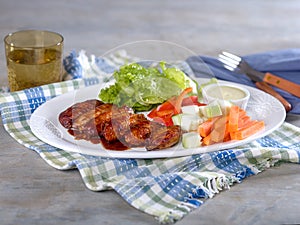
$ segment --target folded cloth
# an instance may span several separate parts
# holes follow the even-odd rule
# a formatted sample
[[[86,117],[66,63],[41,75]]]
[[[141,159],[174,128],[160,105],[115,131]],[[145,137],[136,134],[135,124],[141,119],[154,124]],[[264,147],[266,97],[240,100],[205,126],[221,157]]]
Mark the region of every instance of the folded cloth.
[[[106,76],[95,76],[87,78],[81,78],[38,87],[16,92],[0,94],[0,108],[4,127],[11,136],[21,144],[35,151],[52,167],[62,170],[77,168],[87,188],[93,191],[114,190],[126,201],[132,206],[155,217],[162,223],[174,223],[202,204],[207,199],[236,183],[240,182],[247,177],[258,173],[269,167],[282,162],[300,163],[300,128],[285,122],[281,127],[269,135],[245,145],[231,149],[176,158],[154,159],[114,159],[87,155],[65,151],[49,145],[36,138],[30,130],[29,121],[31,115],[38,106],[55,97],[73,90],[101,83]],[[113,65],[113,61],[99,60],[100,65],[98,69],[105,73],[101,68],[107,68]],[[80,61],[75,66],[80,67]]]
[[[249,55],[243,57],[251,66],[259,71],[264,72],[270,72],[295,83],[300,84],[300,49],[286,49],[284,50],[279,50]],[[244,74],[239,74],[235,72],[228,71],[218,59],[212,57],[204,56],[193,56],[189,58],[188,57],[187,62],[193,70],[195,75],[200,77],[209,72],[206,71],[210,70],[210,74],[214,76],[219,79],[225,80],[248,85],[250,86],[254,86],[253,82]],[[292,109],[289,113],[300,114],[300,98],[280,89],[274,87],[274,89],[282,95],[286,99],[292,104]],[[199,61],[204,62],[207,67],[199,67]]]

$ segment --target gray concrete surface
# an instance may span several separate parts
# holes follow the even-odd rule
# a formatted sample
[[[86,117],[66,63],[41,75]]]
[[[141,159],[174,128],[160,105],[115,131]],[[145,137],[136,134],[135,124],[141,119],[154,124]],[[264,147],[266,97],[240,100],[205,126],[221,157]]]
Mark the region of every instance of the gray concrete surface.
[[[88,54],[102,55],[118,46],[141,40],[160,40],[172,42],[189,49],[196,54],[216,56],[221,50],[228,50],[243,55],[262,51],[286,48],[298,48],[300,44],[300,0],[253,0],[249,1],[229,0],[192,0],[182,1],[176,0],[154,1],[136,0],[131,1],[77,0],[54,0],[50,1],[30,0],[12,0],[8,1],[0,0],[0,37],[4,38],[7,33],[22,29],[29,29],[33,28],[53,30],[62,33],[65,38],[65,55],[72,50],[85,49]],[[154,218],[131,207],[113,191],[99,192],[92,192],[85,187],[77,170],[67,171],[58,171],[47,165],[36,153],[25,148],[14,141],[5,131],[1,123],[0,132],[0,224],[44,224],[83,224],[130,225],[134,224],[145,225],[157,224]],[[251,177],[216,196],[176,224],[180,225],[221,224],[300,224],[299,206],[300,202],[300,165],[284,164],[279,167],[271,168],[256,176]],[[0,48],[0,85],[7,84],[4,52],[4,48]],[[286,120],[300,126],[299,116],[289,115]],[[142,49],[142,54],[150,55],[157,52],[145,45]],[[163,55],[168,52],[159,52]]]

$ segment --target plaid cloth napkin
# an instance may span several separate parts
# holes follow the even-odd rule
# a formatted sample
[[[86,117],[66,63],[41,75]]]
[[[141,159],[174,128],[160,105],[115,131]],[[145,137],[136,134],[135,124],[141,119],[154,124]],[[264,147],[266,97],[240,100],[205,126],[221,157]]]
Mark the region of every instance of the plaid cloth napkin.
[[[207,199],[236,183],[240,182],[247,177],[258,173],[269,167],[282,162],[300,163],[300,129],[286,122],[278,129],[269,135],[246,145],[232,149],[183,157],[159,159],[115,159],[98,157],[75,153],[67,152],[49,145],[36,138],[31,131],[28,123],[31,115],[38,106],[55,97],[73,90],[100,83],[106,76],[93,76],[86,78],[81,78],[10,93],[0,94],[0,108],[4,127],[13,138],[21,144],[35,151],[51,166],[61,170],[78,169],[87,188],[93,191],[114,190],[126,201],[137,209],[154,216],[161,224],[174,223],[202,204]],[[83,61],[73,53],[65,61],[66,71],[73,75],[82,76],[82,71],[96,71],[104,74],[118,67],[114,60],[102,59],[88,61],[89,65],[85,68],[81,65]]]

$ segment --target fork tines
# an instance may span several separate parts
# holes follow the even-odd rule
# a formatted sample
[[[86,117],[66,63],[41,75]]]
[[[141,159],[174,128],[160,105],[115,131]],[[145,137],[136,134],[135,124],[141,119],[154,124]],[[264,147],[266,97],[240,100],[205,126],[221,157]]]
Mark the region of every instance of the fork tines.
[[[217,59],[223,63],[225,68],[231,71],[233,71],[237,68],[241,61],[241,58],[238,56],[228,52],[224,51],[219,55],[219,58]]]

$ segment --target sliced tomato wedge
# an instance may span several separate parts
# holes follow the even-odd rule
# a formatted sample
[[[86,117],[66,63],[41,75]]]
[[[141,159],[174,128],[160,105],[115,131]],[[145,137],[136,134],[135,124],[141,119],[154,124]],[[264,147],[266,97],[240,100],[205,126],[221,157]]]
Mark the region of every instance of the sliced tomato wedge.
[[[151,110],[147,116],[150,118],[153,118],[158,116],[158,114],[162,115],[170,113],[170,110],[174,112],[174,107],[176,99],[177,96],[175,96],[171,98],[165,102],[161,104],[155,108]],[[167,112],[164,112],[165,111]]]
[[[157,116],[157,108],[155,108],[151,110],[147,115],[149,118],[153,118]]]
[[[157,111],[156,115],[159,117],[169,117],[174,115],[174,109],[167,109],[165,110]]]
[[[207,105],[204,103],[200,103],[198,99],[198,96],[194,96],[196,95],[193,96],[185,97],[182,102],[182,105],[180,106],[186,106],[193,105],[200,106]]]
[[[174,109],[175,101],[176,103],[176,98],[172,97],[174,98],[172,98],[161,104],[157,107],[157,111],[172,110]]]
[[[172,116],[168,117],[155,117],[154,116],[153,121],[163,124],[167,126],[171,126],[175,124],[173,124]]]
[[[147,116],[157,122],[163,123],[167,126],[169,126],[173,125],[172,116],[181,113],[181,108],[182,106],[195,105],[200,106],[205,104],[199,102],[197,96],[192,96],[184,97],[193,90],[191,89],[193,88],[185,88],[187,89],[183,90],[179,96],[175,96],[153,109]]]
[[[177,114],[181,112],[181,108],[182,102],[184,98],[188,93],[192,92],[192,88],[191,87],[187,87],[189,88],[184,89],[177,98],[175,104],[175,114]]]

